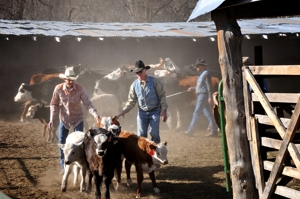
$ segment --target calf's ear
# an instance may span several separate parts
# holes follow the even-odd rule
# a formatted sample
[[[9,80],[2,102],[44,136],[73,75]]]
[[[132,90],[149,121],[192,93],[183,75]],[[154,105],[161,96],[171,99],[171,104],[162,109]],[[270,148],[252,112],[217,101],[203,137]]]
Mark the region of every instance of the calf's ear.
[[[157,147],[156,143],[152,142],[154,143],[150,143],[149,146],[149,147],[151,150],[155,150]]]
[[[58,144],[58,147],[62,149],[64,149],[65,144]]]
[[[91,140],[92,138],[92,136],[91,129],[87,131],[86,134]]]

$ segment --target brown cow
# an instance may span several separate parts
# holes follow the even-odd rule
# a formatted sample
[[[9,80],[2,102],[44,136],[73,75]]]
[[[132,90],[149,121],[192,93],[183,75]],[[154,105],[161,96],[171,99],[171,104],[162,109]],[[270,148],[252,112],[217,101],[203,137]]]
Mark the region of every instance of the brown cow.
[[[197,80],[199,76],[190,76],[186,77],[180,80],[179,83],[180,86],[187,86],[192,87],[196,86]],[[214,92],[218,91],[218,87],[220,80],[216,77],[211,77],[212,87],[212,92]]]
[[[163,164],[168,164],[167,155],[167,147],[166,149],[167,142],[164,142],[157,144],[152,141],[150,141],[146,138],[137,136],[136,134],[126,131],[122,131],[119,135],[119,142],[121,149],[122,153],[125,158],[125,166],[127,178],[127,185],[129,186],[132,184],[130,174],[131,165],[134,164],[136,169],[137,175],[137,179],[138,185],[136,191],[136,198],[140,198],[141,190],[141,185],[144,178],[143,173],[148,173],[150,178],[152,182],[154,192],[156,193],[160,192],[157,186],[154,170],[158,168]],[[118,173],[118,180],[120,177],[120,173]],[[121,169],[117,169],[117,171],[121,171]],[[120,167],[123,165],[117,165]]]

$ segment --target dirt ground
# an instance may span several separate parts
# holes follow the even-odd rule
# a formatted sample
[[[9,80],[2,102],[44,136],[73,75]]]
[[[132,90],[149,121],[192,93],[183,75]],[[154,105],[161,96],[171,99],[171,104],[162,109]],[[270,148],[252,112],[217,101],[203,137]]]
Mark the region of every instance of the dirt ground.
[[[89,195],[79,192],[79,186],[74,187],[72,183],[72,178],[69,179],[68,187],[66,192],[61,192],[60,187],[62,176],[58,174],[60,173],[57,142],[47,143],[41,133],[41,125],[38,121],[33,120],[22,123],[18,121],[19,115],[1,115],[0,120],[0,191],[11,198],[18,199],[55,199],[78,198],[85,199],[94,198],[94,188]],[[226,192],[225,177],[223,163],[221,136],[214,138],[208,138],[204,136],[208,133],[202,130],[192,137],[187,137],[182,134],[184,132],[174,132],[167,130],[161,130],[161,139],[168,142],[168,156],[169,164],[161,167],[156,172],[157,183],[161,193],[157,194],[153,192],[150,180],[148,175],[144,175],[145,179],[142,185],[142,189],[141,198],[148,199],[175,199],[179,198],[194,199],[208,198],[215,199],[231,199],[233,194]],[[125,173],[124,168],[122,175],[122,185],[118,190],[114,190],[111,185],[111,199],[120,199],[135,198],[136,178],[134,166],[132,170],[133,184],[130,188],[126,186]],[[122,130],[127,128],[123,125]]]

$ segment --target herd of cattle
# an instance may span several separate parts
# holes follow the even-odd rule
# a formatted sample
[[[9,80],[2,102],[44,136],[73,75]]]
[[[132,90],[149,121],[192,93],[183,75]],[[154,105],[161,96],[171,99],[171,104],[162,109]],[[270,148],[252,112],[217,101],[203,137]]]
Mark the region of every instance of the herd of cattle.
[[[101,119],[97,124],[89,124],[87,114],[85,114],[84,125],[87,133],[79,132],[70,133],[65,144],[59,146],[63,149],[65,156],[65,170],[62,181],[61,190],[66,192],[68,177],[73,167],[74,183],[76,183],[79,171],[81,176],[80,191],[91,192],[91,181],[93,176],[96,189],[95,195],[98,199],[100,196],[100,186],[103,179],[106,187],[105,194],[105,198],[110,198],[109,187],[115,172],[117,180],[120,184],[123,159],[126,158],[125,165],[128,186],[132,184],[130,176],[130,170],[132,163],[136,167],[138,186],[135,197],[140,198],[141,184],[143,180],[143,172],[149,173],[150,178],[152,182],[154,191],[159,192],[155,179],[154,170],[162,164],[168,164],[166,142],[157,144],[127,131],[122,131],[119,122],[114,118],[104,116],[115,115],[119,112],[127,98],[130,85],[136,78],[134,74],[130,73],[131,66],[125,66],[121,67],[107,75],[101,74],[88,68],[83,68],[80,66],[75,66],[78,76],[76,82],[85,88]],[[187,66],[181,69],[170,59],[160,59],[159,64],[152,65],[148,73],[155,76],[163,82],[167,97],[169,119],[168,128],[174,130],[180,130],[184,128],[182,113],[185,113],[188,106],[192,106],[196,96],[191,91],[181,95],[171,95],[173,94],[185,91],[191,86],[195,86],[198,76],[193,67]],[[64,81],[57,76],[63,71],[52,69],[44,73],[33,75],[30,80],[30,84],[24,83],[21,84],[15,97],[14,102],[24,102],[24,109],[20,119],[22,122],[26,116],[41,121],[43,136],[45,136],[50,115],[49,106],[55,86]],[[58,117],[53,129],[48,131],[48,136],[47,141],[52,141],[57,138]],[[127,116],[126,123],[122,125],[129,129],[130,125],[135,123],[136,114],[134,117]],[[217,77],[212,77],[213,91],[217,91],[219,81]],[[88,172],[88,180],[87,187],[85,187],[85,176]],[[189,113],[191,117],[193,113]]]
[[[65,144],[61,144],[60,146],[63,150],[65,157],[65,171],[62,179],[61,190],[66,192],[69,173],[70,174],[73,168],[74,181],[74,185],[76,185],[79,172],[81,177],[80,187],[80,191],[90,193],[92,186],[92,177],[95,185],[95,198],[100,199],[101,195],[101,186],[103,181],[105,186],[104,198],[109,199],[110,197],[110,185],[114,176],[116,177],[117,181],[115,188],[117,190],[121,182],[122,165],[124,161],[127,178],[127,185],[131,187],[132,183],[130,173],[131,166],[134,164],[136,168],[137,176],[137,182],[138,186],[136,190],[136,198],[140,198],[141,190],[141,186],[143,179],[143,173],[148,173],[152,182],[154,192],[156,193],[160,192],[156,183],[154,170],[162,165],[168,164],[167,155],[167,142],[162,142],[158,144],[143,137],[139,137],[135,134],[127,131],[121,131],[121,125],[115,118],[109,117],[105,117],[99,118],[98,122],[95,127],[89,129],[86,133],[78,131],[69,134]],[[87,185],[85,181],[86,173],[88,178]]]

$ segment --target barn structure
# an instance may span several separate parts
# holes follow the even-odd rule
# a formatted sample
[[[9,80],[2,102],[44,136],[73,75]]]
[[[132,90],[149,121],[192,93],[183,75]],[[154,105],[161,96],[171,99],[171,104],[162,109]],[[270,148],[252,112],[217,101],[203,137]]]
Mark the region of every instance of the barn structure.
[[[66,65],[80,65],[107,73],[125,64],[133,64],[136,60],[141,59],[147,64],[157,64],[160,57],[170,58],[180,67],[194,64],[197,58],[205,58],[213,75],[221,78],[216,37],[217,31],[213,22],[165,23],[74,23],[51,21],[16,21],[0,20],[0,88],[2,93],[0,97],[0,113],[21,112],[21,104],[16,103],[13,99],[21,83],[28,83],[32,74],[36,74],[49,67],[62,67]],[[300,61],[297,51],[300,45],[300,39],[296,35],[300,25],[300,18],[276,19],[240,20],[245,39],[242,47],[244,55],[254,58],[258,50],[253,49],[262,49],[264,55],[263,59],[265,64],[294,64]],[[278,44],[282,48],[275,48]],[[263,38],[265,34],[269,39]]]
[[[228,110],[226,114],[227,123],[226,128],[227,141],[229,145],[230,169],[234,198],[271,198],[276,194],[291,198],[299,198],[299,192],[284,185],[291,179],[299,179],[300,159],[295,136],[299,115],[297,88],[292,84],[286,84],[282,76],[287,75],[289,80],[300,74],[300,69],[297,65],[300,61],[298,54],[300,47],[299,29],[300,17],[288,18],[258,19],[254,18],[298,15],[299,10],[295,1],[289,0],[283,2],[278,0],[224,0],[205,1],[198,2],[211,2],[216,3],[211,10],[204,9],[205,13],[211,11],[214,22],[165,23],[161,24],[122,24],[118,23],[106,24],[24,21],[12,21],[0,20],[0,88],[2,93],[0,97],[0,108],[1,114],[19,108],[13,100],[19,86],[23,82],[29,82],[30,76],[50,67],[56,67],[78,64],[95,69],[103,69],[110,71],[124,64],[133,64],[136,60],[141,59],[148,64],[158,63],[159,57],[169,57],[180,67],[193,64],[198,57],[205,58],[210,66],[210,70],[223,78],[225,104]],[[246,66],[242,69],[242,56],[250,56],[254,62],[254,66]],[[269,153],[265,156],[261,155],[261,150],[266,148],[273,148],[275,152],[272,160]],[[265,93],[261,88],[262,77],[267,79],[269,93]],[[291,89],[294,94],[286,94],[287,88]],[[291,164],[287,166],[286,159],[291,159]],[[247,84],[251,86],[253,92],[249,92]],[[274,139],[274,134],[281,138]],[[288,151],[292,158],[287,157]],[[266,128],[271,126],[275,128]],[[282,119],[285,114],[286,118]]]
[[[286,89],[276,89],[276,85],[272,90],[264,89],[263,81],[268,78],[268,85],[273,85],[274,80],[279,82],[275,85],[284,84],[289,79],[299,80],[300,68],[299,62],[290,64],[287,58],[286,63],[266,65],[264,61],[265,51],[259,47],[254,49],[254,64],[242,66],[242,46],[244,34],[237,20],[271,17],[283,17],[299,15],[300,11],[297,8],[297,1],[263,0],[217,0],[211,1],[199,0],[199,1],[190,19],[210,11],[217,30],[217,37],[219,54],[218,58],[222,75],[223,85],[223,93],[226,109],[226,136],[228,145],[230,164],[230,173],[234,198],[238,199],[242,198],[251,199],[256,198],[265,199],[282,197],[289,198],[300,198],[300,193],[298,187],[289,187],[289,182],[300,179],[299,129],[300,113],[300,95],[297,87],[298,81],[294,81],[291,91]],[[276,44],[273,51],[284,46]],[[299,53],[299,47],[295,52]]]

